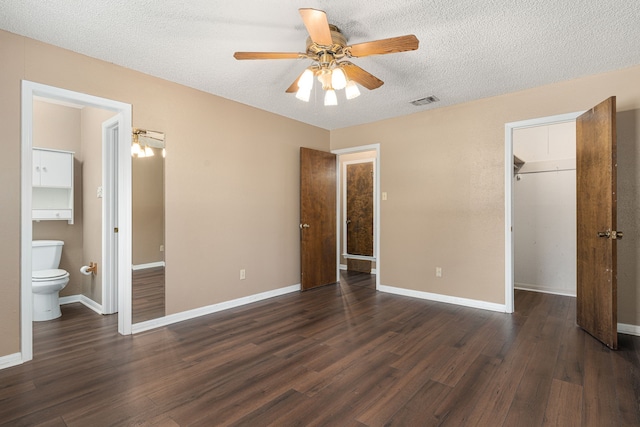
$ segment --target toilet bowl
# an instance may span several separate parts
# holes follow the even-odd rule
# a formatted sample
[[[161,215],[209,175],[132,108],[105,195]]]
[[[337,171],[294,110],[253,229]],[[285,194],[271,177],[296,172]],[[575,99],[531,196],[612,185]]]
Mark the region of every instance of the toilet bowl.
[[[64,242],[52,240],[41,241],[33,241],[32,250],[32,261],[33,259],[32,278],[33,316],[33,321],[43,321],[55,319],[61,316],[61,312],[59,302],[59,292],[69,283],[69,272],[58,268]]]

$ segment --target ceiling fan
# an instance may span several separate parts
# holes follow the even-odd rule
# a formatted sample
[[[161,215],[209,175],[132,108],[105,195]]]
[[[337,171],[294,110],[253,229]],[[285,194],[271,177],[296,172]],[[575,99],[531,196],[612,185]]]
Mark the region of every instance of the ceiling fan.
[[[335,90],[345,89],[347,100],[357,97],[360,93],[355,82],[370,90],[381,87],[384,82],[348,60],[353,58],[409,51],[418,49],[419,42],[415,35],[408,35],[351,45],[347,45],[347,40],[338,27],[328,23],[325,11],[302,7],[299,11],[305,26],[309,34],[305,53],[279,52],[235,52],[234,57],[238,60],[261,59],[309,59],[314,62],[287,88],[286,93],[296,93],[297,98],[308,102],[313,85],[313,78],[317,77],[325,93],[325,105],[337,105]]]

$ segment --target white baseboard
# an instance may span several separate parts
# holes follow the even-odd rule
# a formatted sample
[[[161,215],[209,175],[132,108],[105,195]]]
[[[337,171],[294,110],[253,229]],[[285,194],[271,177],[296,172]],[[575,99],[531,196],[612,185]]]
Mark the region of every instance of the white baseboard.
[[[132,334],[141,332],[183,321],[206,315],[271,298],[298,291],[300,290],[300,284],[290,286],[248,296],[220,303],[194,309],[135,324],[132,325]]]
[[[399,295],[406,296],[433,301],[446,303],[468,307],[506,313],[506,307],[504,304],[500,304],[483,301],[464,298],[445,295],[426,292],[388,286],[384,285],[380,285],[378,288],[379,291]]]
[[[340,270],[347,270],[348,266],[344,264],[340,264],[339,267]],[[372,267],[370,274],[377,274],[377,269],[373,268]]]
[[[0,370],[4,369],[24,363],[23,362],[22,357],[22,353],[13,353],[15,354],[11,354],[4,356],[0,357]]]
[[[59,301],[61,305],[73,303],[81,303],[92,310],[99,314],[103,314],[102,306],[84,295],[72,295],[70,296],[60,297]]]
[[[526,284],[522,283],[514,283],[514,289],[544,293],[563,296],[576,297],[576,292],[574,291],[573,293],[564,291],[560,291],[554,288],[537,285]]]
[[[640,325],[634,325],[618,323],[617,325],[617,329],[618,333],[621,333],[631,335],[640,336]]]
[[[135,270],[150,269],[148,268],[165,267],[165,265],[166,265],[164,261],[160,261],[156,262],[148,263],[144,264],[132,265],[132,270],[137,271]]]

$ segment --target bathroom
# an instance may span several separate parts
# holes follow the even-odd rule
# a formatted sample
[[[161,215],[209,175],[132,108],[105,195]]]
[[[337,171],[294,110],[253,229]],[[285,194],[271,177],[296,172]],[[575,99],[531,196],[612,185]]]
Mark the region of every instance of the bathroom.
[[[68,151],[73,153],[73,209],[72,220],[33,220],[33,240],[59,240],[64,242],[59,268],[69,272],[69,282],[60,292],[60,303],[80,302],[96,311],[101,313],[102,295],[101,274],[84,275],[80,273],[80,268],[93,262],[98,263],[99,270],[102,257],[102,203],[97,193],[98,189],[102,184],[102,123],[113,116],[114,112],[85,106],[57,103],[45,98],[34,98],[33,107],[33,147]]]
[[[113,111],[55,101],[49,98],[33,97],[33,147],[73,152],[73,211],[71,220],[33,220],[32,240],[55,240],[64,242],[59,268],[69,273],[69,282],[59,293],[59,304],[79,302],[101,314],[110,312],[103,305],[102,263],[103,239],[103,123],[116,115]],[[132,158],[132,184],[133,202],[133,229],[139,231],[133,235],[134,267],[162,266],[162,276],[164,276],[164,180],[162,148],[155,147],[156,159],[146,159],[136,156]],[[80,269],[92,263],[98,264],[95,274],[81,274]],[[38,316],[34,305],[34,320],[50,320],[52,315]],[[162,289],[162,306],[160,310],[164,316],[164,289]],[[151,251],[147,246],[152,244],[156,251]],[[37,207],[35,192],[33,209]]]

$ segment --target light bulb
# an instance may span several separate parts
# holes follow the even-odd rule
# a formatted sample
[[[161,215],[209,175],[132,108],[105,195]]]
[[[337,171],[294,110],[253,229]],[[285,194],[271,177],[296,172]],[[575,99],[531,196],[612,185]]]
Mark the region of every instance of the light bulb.
[[[139,134],[135,133],[133,135],[133,143],[131,147],[131,152],[132,156],[137,155],[140,153],[141,149],[141,147],[138,140],[138,135]]]
[[[144,150],[145,154],[146,157],[150,157],[154,156],[154,153],[152,149],[148,146],[146,146]]]
[[[333,89],[338,90],[344,89],[346,87],[347,83],[346,77],[344,71],[339,67],[338,67],[332,70],[332,77],[331,82]]]
[[[306,69],[301,76],[298,81],[298,86],[299,90],[306,90],[310,91],[312,89],[313,85],[313,81],[314,73],[310,69]]]
[[[310,97],[311,89],[309,89],[299,88],[299,89],[296,93],[296,98],[301,100],[305,102],[309,102]]]
[[[350,100],[355,98],[359,96],[360,92],[355,82],[351,80],[347,83],[345,91],[346,97],[346,98]]]
[[[337,97],[335,91],[332,89],[328,89],[330,90],[326,90],[324,102],[325,107],[326,106],[333,106],[337,105]]]

